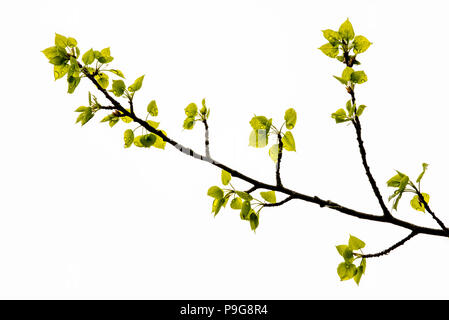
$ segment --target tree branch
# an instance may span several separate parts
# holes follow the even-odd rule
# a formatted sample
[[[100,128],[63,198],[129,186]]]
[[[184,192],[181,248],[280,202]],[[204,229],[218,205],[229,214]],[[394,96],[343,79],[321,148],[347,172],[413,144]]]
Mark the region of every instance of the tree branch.
[[[157,135],[180,151],[196,159],[210,163],[215,166],[230,173],[233,177],[238,178],[253,185],[248,191],[251,192],[258,189],[265,189],[280,192],[291,197],[291,199],[299,199],[307,202],[314,203],[322,207],[327,207],[333,210],[362,219],[392,224],[398,226],[409,229],[418,234],[427,234],[437,236],[447,236],[444,230],[428,228],[416,225],[410,223],[393,217],[381,216],[366,213],[351,209],[329,200],[324,200],[316,196],[310,196],[294,191],[283,186],[271,185],[257,180],[227,166],[215,160],[208,158],[197,153],[191,149],[183,146],[170,138],[161,131],[156,129],[143,120],[128,111],[105,90],[101,87],[93,76],[87,70],[83,68],[85,75],[97,88],[113,105],[116,109],[132,119],[146,129],[147,131]]]
[[[266,207],[271,207],[280,206],[293,199],[295,198],[292,196],[290,196],[281,201],[276,203],[267,203],[262,206]]]
[[[281,133],[278,133],[277,137],[278,139],[278,156],[276,164],[276,182],[277,186],[282,186],[282,183],[280,173],[280,169],[282,157],[283,149],[283,144],[282,140]]]
[[[445,232],[449,237],[449,231],[442,221],[436,216],[430,208],[428,204],[425,200],[423,196],[420,191],[419,191],[415,188],[416,191],[418,195],[420,201],[424,206],[425,209]]]
[[[409,235],[392,246],[380,252],[373,254],[366,254],[360,255],[360,257],[365,258],[369,258],[378,257],[389,254],[392,251],[402,245],[409,240],[418,234],[417,232],[413,231],[409,234]]]
[[[209,143],[210,145],[209,134],[209,129],[208,124],[206,119],[205,119],[202,121],[205,127],[205,154],[207,158],[211,158],[210,154]]]

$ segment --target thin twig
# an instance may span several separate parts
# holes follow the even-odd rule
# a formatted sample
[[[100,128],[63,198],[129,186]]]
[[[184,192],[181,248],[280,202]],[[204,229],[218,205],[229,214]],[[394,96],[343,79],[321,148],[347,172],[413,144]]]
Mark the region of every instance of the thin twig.
[[[282,140],[281,133],[279,133],[277,134],[278,142],[278,155],[276,165],[276,182],[277,186],[282,186],[282,184],[280,172],[281,163],[283,151],[283,144]]]
[[[209,136],[209,129],[208,124],[206,119],[205,119],[202,121],[205,127],[205,154],[207,158],[211,158],[210,151],[210,146],[209,148],[210,143]]]
[[[409,240],[418,234],[417,232],[413,231],[409,234],[409,235],[400,241],[396,243],[392,246],[380,252],[373,254],[367,254],[359,255],[363,258],[369,258],[378,257],[389,254],[392,251],[402,245]]]

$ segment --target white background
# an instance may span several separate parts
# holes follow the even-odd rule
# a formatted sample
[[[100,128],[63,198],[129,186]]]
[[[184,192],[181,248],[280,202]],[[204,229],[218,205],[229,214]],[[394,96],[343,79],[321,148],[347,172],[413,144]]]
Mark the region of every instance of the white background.
[[[370,81],[357,87],[357,99],[368,106],[361,120],[368,159],[385,200],[390,193],[385,183],[398,169],[416,178],[424,161],[431,164],[421,187],[431,195],[431,207],[449,225],[446,182],[449,176],[447,147],[448,27],[446,1],[75,1],[11,1],[4,3],[0,14],[1,44],[1,78],[0,237],[0,298],[250,299],[375,298],[448,298],[449,242],[442,237],[418,236],[386,257],[370,260],[359,288],[353,281],[340,282],[335,270],[341,259],[333,246],[347,242],[350,232],[368,243],[364,252],[379,252],[408,234],[407,229],[362,220],[295,200],[281,207],[263,209],[257,234],[229,208],[214,219],[210,213],[211,199],[206,196],[207,187],[220,183],[220,169],[186,156],[170,147],[164,150],[123,149],[123,131],[130,126],[122,123],[111,129],[97,116],[81,129],[72,110],[87,103],[87,92],[96,90],[84,80],[73,95],[68,95],[65,80],[54,82],[52,68],[40,51],[52,45],[55,32],[76,38],[82,51],[110,46],[114,60],[110,66],[123,70],[129,84],[145,73],[144,87],[136,95],[137,110],[143,115],[148,101],[157,99],[162,129],[181,143],[203,153],[203,127],[183,132],[184,107],[205,97],[210,108],[211,152],[215,159],[265,182],[274,182],[274,165],[266,151],[248,147],[249,121],[254,113],[269,116],[279,123],[288,107],[296,107],[299,117],[295,133],[297,152],[285,154],[282,170],[285,186],[306,194],[315,195],[373,214],[381,211],[365,177],[352,126],[336,125],[329,115],[344,105],[349,96],[332,75],[340,75],[344,65],[323,55],[317,48],[325,43],[320,30],[338,27],[349,16],[357,34],[365,35],[374,45],[359,57]],[[430,217],[411,209],[405,196],[395,216],[427,226],[438,227]],[[235,179],[234,186],[244,189],[249,185]]]

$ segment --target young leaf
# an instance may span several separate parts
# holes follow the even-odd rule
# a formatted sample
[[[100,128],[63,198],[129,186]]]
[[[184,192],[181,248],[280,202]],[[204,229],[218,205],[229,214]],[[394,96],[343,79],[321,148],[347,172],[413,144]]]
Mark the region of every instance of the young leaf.
[[[107,89],[109,85],[109,79],[108,75],[102,72],[99,73],[99,74],[95,76],[95,79],[98,83],[103,89]]]
[[[223,185],[228,185],[231,180],[231,174],[224,170],[222,170],[221,175],[221,180]]]
[[[67,82],[68,80],[68,93],[73,93],[80,82],[80,78],[79,77],[75,77],[71,76],[72,77],[68,77]]]
[[[355,265],[351,263],[343,262],[344,263],[340,263],[337,269],[337,272],[341,280],[341,281],[348,280],[354,277],[354,276],[357,271],[357,269]]]
[[[357,109],[356,115],[359,117],[361,116],[363,112],[366,107],[366,105],[360,105]]]
[[[340,27],[338,31],[342,39],[347,41],[348,42],[354,38],[355,34],[351,23],[348,18]]]
[[[187,116],[188,117],[194,118],[197,114],[198,112],[198,108],[196,104],[194,103],[190,103],[185,109],[185,113]]]
[[[428,167],[428,164],[426,163],[424,163],[422,164],[423,170],[419,176],[418,177],[416,181],[417,183],[421,183],[420,182]]]
[[[249,146],[260,148],[265,147],[268,143],[268,132],[264,129],[259,129],[257,130],[252,130],[249,139]]]
[[[272,120],[267,118],[264,116],[255,116],[251,119],[250,123],[251,127],[255,130],[258,130],[263,129],[267,131],[270,129]]]
[[[152,127],[156,129],[157,129],[160,123],[155,121],[149,120],[145,121]]]
[[[290,151],[296,151],[295,145],[295,141],[293,136],[291,132],[289,131],[287,131],[282,138],[283,145],[285,150]]]
[[[351,80],[351,76],[354,71],[353,68],[349,67],[347,67],[343,70],[341,78],[342,79],[346,82],[350,81]]]
[[[151,100],[147,107],[147,111],[151,116],[156,117],[158,114],[158,110],[157,105],[155,100]]]
[[[126,89],[126,86],[123,80],[113,80],[111,92],[116,96],[119,97],[123,95]]]
[[[352,251],[361,249],[365,247],[365,243],[359,239],[351,235],[350,234],[349,242],[348,240],[348,245],[349,249],[354,250]]]
[[[354,277],[354,280],[357,285],[359,285],[361,278],[363,274],[363,267],[361,267],[359,266],[356,271],[356,273]]]
[[[347,118],[346,112],[343,108],[339,109],[334,113],[333,112],[331,116],[334,120],[335,118],[336,123],[340,123],[345,122],[351,120]]]
[[[222,206],[224,207],[226,200],[222,198],[220,199],[214,199],[212,207],[212,212],[214,212],[214,217],[218,214]]]
[[[124,138],[125,148],[129,148],[132,144],[134,140],[134,134],[133,130],[129,129],[127,129],[124,133]]]
[[[154,144],[156,141],[156,135],[152,134],[147,134],[140,137],[140,143],[141,143],[143,147],[149,148],[154,145]]]
[[[251,206],[249,201],[245,201],[242,203],[242,207],[240,213],[240,218],[243,220],[248,220],[250,211],[251,211]]]
[[[68,39],[66,37],[59,34],[55,33],[55,45],[59,47],[64,48],[68,46]]]
[[[94,62],[95,58],[94,52],[93,49],[89,49],[82,57],[82,60],[85,65],[89,65]]]
[[[286,128],[290,130],[294,128],[297,120],[297,115],[296,111],[292,108],[288,108],[290,109],[287,109],[284,116],[284,120],[286,121]]]
[[[355,37],[353,42],[354,46],[353,50],[355,54],[363,53],[364,52],[370,47],[371,43],[366,37],[359,35]]]
[[[354,71],[351,75],[351,80],[352,82],[357,84],[361,84],[367,81],[367,76],[364,71]]]
[[[345,250],[348,249],[348,245],[340,245],[336,246],[336,248],[339,254],[343,257]]]
[[[334,78],[338,80],[338,81],[344,85],[347,85],[347,81],[346,81],[342,78],[337,76],[333,76]]]
[[[106,71],[110,72],[122,78],[125,78],[124,73],[123,75],[122,71],[115,69],[111,69],[107,70],[103,70]]]
[[[275,191],[269,191],[265,192],[260,192],[261,197],[266,201],[269,203],[276,203],[276,198]]]
[[[420,199],[418,195],[415,195],[412,199],[410,203],[412,208],[418,211],[425,212],[425,208],[424,204],[420,201]],[[425,193],[422,193],[423,198],[426,203],[429,203],[430,198],[429,194]]]
[[[335,58],[337,57],[339,53],[339,49],[338,46],[334,46],[330,43],[328,43],[323,45],[318,49],[320,50],[327,56],[331,58]]]
[[[193,129],[195,123],[195,119],[192,117],[188,117],[184,120],[183,127],[183,128],[189,130]]]
[[[65,76],[67,73],[69,69],[69,65],[65,64],[61,65],[54,65],[54,74],[55,80],[57,80]]]
[[[323,34],[324,37],[329,41],[332,46],[335,46],[341,43],[341,37],[339,33],[330,29],[325,29],[327,30],[322,30]]]
[[[241,199],[237,197],[233,199],[230,204],[230,207],[235,210],[240,210],[242,207],[242,203],[243,203]]]
[[[253,197],[249,194],[245,192],[241,191],[235,191],[237,195],[241,198],[246,201],[250,201],[253,200]]]
[[[67,40],[67,45],[72,48],[76,47],[77,46],[77,42],[76,39],[75,39],[72,37],[68,37]]]
[[[255,232],[259,224],[259,215],[252,211],[249,216],[250,226],[251,226],[251,230]]]
[[[128,90],[131,92],[135,92],[139,90],[142,86],[143,80],[145,76],[145,75],[142,76],[136,79],[132,85],[128,87]]]
[[[160,149],[162,149],[164,150],[166,145],[166,141],[163,140],[160,136],[156,135],[156,140],[154,144],[153,143],[153,147]],[[162,133],[166,134],[166,132],[162,130],[161,129]]]
[[[271,159],[275,162],[277,162],[278,158],[279,150],[279,146],[278,144],[274,144],[269,150],[269,155]]]
[[[224,196],[223,190],[217,186],[213,186],[208,189],[207,195],[212,197],[216,199],[222,199]]]

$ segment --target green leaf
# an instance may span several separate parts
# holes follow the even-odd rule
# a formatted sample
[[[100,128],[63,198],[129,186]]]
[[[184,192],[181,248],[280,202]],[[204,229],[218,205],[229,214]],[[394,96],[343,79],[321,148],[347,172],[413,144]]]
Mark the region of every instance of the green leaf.
[[[89,108],[90,110],[90,107],[82,106],[78,107],[74,112],[84,112],[88,110]]]
[[[398,173],[387,181],[387,186],[390,187],[399,187],[401,179],[405,176],[405,175],[399,172]]]
[[[354,107],[352,104],[352,101],[350,100],[348,100],[346,104],[346,109],[348,112],[348,116],[351,117],[353,115]]]
[[[145,121],[152,127],[156,129],[157,129],[160,123],[155,121],[149,120]]]
[[[66,51],[62,48],[57,46],[52,46],[54,47],[45,48],[47,49],[42,50],[42,52],[49,60],[56,57],[66,57],[66,59],[68,59]]]
[[[134,140],[134,134],[133,130],[129,129],[127,129],[124,133],[124,138],[125,148],[129,148],[132,144]]]
[[[207,195],[212,197],[216,199],[222,199],[224,196],[223,190],[217,186],[213,186],[208,189]]]
[[[424,163],[422,164],[423,170],[419,176],[418,177],[416,181],[417,183],[421,183],[420,182],[428,167],[428,164],[426,163]]]
[[[364,71],[354,71],[351,75],[351,80],[352,82],[357,84],[361,84],[367,81],[368,80],[367,76]]]
[[[330,29],[325,29],[327,30],[322,30],[323,34],[324,37],[329,41],[332,46],[335,46],[341,43],[341,37],[339,33]]]
[[[341,78],[342,79],[346,82],[350,81],[351,80],[351,76],[353,72],[354,74],[354,69],[350,67],[347,67],[343,70]]]
[[[336,123],[340,123],[345,122],[351,120],[347,118],[346,112],[343,108],[339,109],[334,113],[333,112],[331,116],[334,120],[335,118]]]
[[[251,119],[250,123],[251,127],[255,130],[260,130],[262,129],[268,131],[271,127],[272,119],[269,119],[264,116],[255,116]]]
[[[425,208],[424,204],[420,201],[420,199],[418,195],[415,195],[412,199],[410,203],[412,208],[418,211],[425,212]],[[430,198],[429,194],[425,193],[422,193],[424,200],[428,205]]]
[[[143,136],[136,136],[134,139],[134,145],[141,148],[144,147],[142,143],[141,142],[141,137]]]
[[[393,209],[396,210],[397,210],[398,204],[400,199],[401,199],[403,192],[409,181],[409,177],[405,175],[401,178],[397,192],[397,196],[393,204]]]
[[[366,37],[359,35],[355,37],[353,42],[354,46],[353,50],[355,54],[363,53],[364,52],[370,47],[371,43]]]
[[[155,100],[151,100],[147,107],[147,111],[151,116],[156,117],[158,114],[158,108]]]
[[[265,147],[268,143],[268,132],[264,129],[259,129],[257,130],[252,130],[249,139],[249,146],[260,148]]]
[[[123,95],[126,89],[126,86],[123,80],[113,80],[111,92],[116,96],[119,97]]]
[[[67,40],[67,45],[72,48],[76,47],[77,46],[77,42],[76,39],[75,39],[72,37],[68,37]]]
[[[185,115],[186,113],[187,117],[192,117],[192,118],[196,116],[198,112],[198,108],[196,104],[195,103],[191,103],[184,109],[185,111]]]
[[[241,199],[237,197],[233,199],[230,204],[230,207],[235,210],[240,210],[242,207],[242,203],[243,203]]]
[[[334,78],[338,80],[338,81],[344,85],[347,85],[347,81],[346,81],[342,78],[337,76],[333,76]]]
[[[160,149],[162,149],[164,150],[166,145],[166,141],[163,140],[160,136],[156,135],[156,140],[154,144],[153,143],[153,147]],[[160,131],[166,135],[166,132],[162,130]]]
[[[295,145],[295,141],[293,136],[291,132],[289,131],[287,131],[282,138],[283,146],[285,150],[290,151],[296,151]]]
[[[349,279],[353,278],[357,271],[357,269],[355,265],[351,263],[343,262],[344,263],[340,263],[337,268],[337,272],[339,276],[341,281],[349,280]]]
[[[203,98],[202,101],[202,107],[200,111],[200,114],[204,116],[206,116],[207,112],[206,101],[205,103],[205,98]]]
[[[156,141],[156,135],[152,134],[148,134],[140,136],[140,142],[143,147],[150,148]]]
[[[212,212],[214,212],[214,216],[216,216],[219,212],[222,206],[224,207],[226,200],[222,198],[223,199],[214,199],[212,207]]]
[[[75,77],[71,76],[72,77],[68,77],[68,93],[73,93],[80,82],[80,78],[79,77]]]
[[[246,201],[250,201],[253,200],[253,197],[249,194],[245,192],[241,191],[235,191],[236,194],[241,198]]]
[[[359,285],[361,278],[363,274],[363,267],[361,267],[359,266],[356,271],[356,273],[354,277],[354,280],[357,285]]]
[[[269,191],[265,192],[260,192],[261,197],[266,201],[269,203],[276,203],[276,196],[275,191]]]
[[[108,75],[102,72],[101,72],[95,76],[95,79],[98,83],[103,89],[107,89],[109,85],[109,79]]]
[[[88,107],[83,107],[85,108],[79,115],[76,121],[76,123],[80,122],[82,127],[84,125],[94,116],[94,114],[92,111],[92,108]],[[81,110],[81,107],[77,109],[77,110]],[[79,112],[81,111],[76,111]]]
[[[337,245],[336,248],[339,254],[343,257],[343,255],[345,251],[348,247],[348,245]]]
[[[48,61],[52,64],[56,66],[65,65],[68,60],[67,56],[57,56],[52,58]]]
[[[349,245],[343,252],[342,257],[344,258],[345,262],[347,262],[352,263],[352,262],[354,259],[353,251],[349,248]]]
[[[127,116],[123,116],[119,118],[125,123],[129,123],[133,122],[133,119],[131,117]],[[125,109],[129,112],[130,112],[130,109]]]
[[[339,53],[339,49],[338,46],[334,46],[330,43],[328,43],[323,45],[319,48],[318,49],[322,51],[325,55],[331,58],[335,58],[337,57]]]
[[[361,116],[363,112],[366,107],[366,105],[360,105],[357,109],[356,115],[359,117]]]
[[[54,65],[54,74],[55,80],[57,80],[65,76],[67,73],[69,69],[69,65],[65,64],[61,65]]]
[[[93,49],[89,49],[82,57],[82,60],[85,65],[89,65],[93,63],[95,59],[95,57]]]
[[[228,185],[231,180],[231,174],[228,172],[224,170],[222,170],[221,175],[221,180],[223,185]]]
[[[240,213],[240,218],[243,220],[248,220],[249,218],[249,214],[251,210],[251,206],[249,201],[245,201],[242,203],[242,207]]]
[[[278,158],[279,150],[279,146],[278,144],[274,144],[269,150],[269,155],[271,159],[275,162],[277,162]]]
[[[125,78],[124,73],[123,75],[122,71],[115,69],[111,69],[107,70],[103,70],[106,71],[110,72],[122,78]]]
[[[55,33],[55,45],[60,47],[63,48],[67,47],[68,45],[68,39],[66,37],[59,34]]]
[[[255,232],[255,231],[259,225],[259,215],[252,211],[249,216],[250,226],[251,226],[251,230]]]
[[[195,124],[195,119],[192,117],[188,117],[184,120],[183,127],[183,128],[189,130],[193,129],[193,128]]]
[[[345,41],[347,42],[353,39],[355,35],[351,22],[350,22],[348,18],[340,27],[338,31],[338,32],[343,40],[347,40]]]
[[[135,92],[139,90],[142,86],[143,80],[145,76],[145,75],[142,76],[136,79],[132,85],[128,87],[128,90],[132,92]]]
[[[103,63],[108,63],[112,61],[113,59],[114,58],[110,56],[110,49],[109,47],[101,50],[100,54],[97,58],[99,62],[105,64]]]
[[[286,128],[290,130],[294,128],[297,120],[297,115],[296,111],[292,108],[288,108],[290,109],[287,109],[284,116],[284,120],[286,121]]]
[[[350,234],[349,242],[348,240],[348,245],[349,249],[354,250],[352,251],[361,249],[365,247],[365,243],[361,240],[351,235]]]

